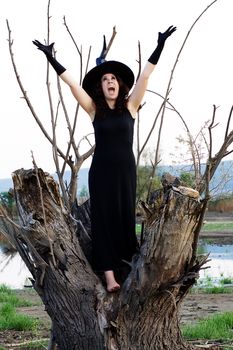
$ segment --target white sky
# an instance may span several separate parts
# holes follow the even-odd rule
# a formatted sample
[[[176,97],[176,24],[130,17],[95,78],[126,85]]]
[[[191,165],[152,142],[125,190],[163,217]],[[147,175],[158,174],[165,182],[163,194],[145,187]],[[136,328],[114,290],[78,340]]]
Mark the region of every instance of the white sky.
[[[175,25],[178,29],[167,42],[158,65],[150,81],[149,88],[164,95],[173,65],[187,32],[197,17],[212,2],[205,0],[168,0],[135,2],[135,0],[119,0],[114,3],[104,0],[95,1],[59,0],[51,0],[51,41],[56,41],[57,59],[79,79],[79,62],[76,52],[63,23],[63,16],[66,16],[67,23],[78,45],[82,47],[85,62],[90,44],[92,46],[91,67],[95,65],[95,59],[99,54],[102,47],[102,35],[106,35],[108,41],[112,35],[112,27],[116,25],[117,35],[107,58],[122,61],[127,64],[137,73],[137,45],[140,40],[142,51],[142,60],[144,64],[156,46],[158,31],[165,31],[169,25]],[[47,0],[7,0],[2,4],[0,22],[1,63],[0,67],[1,85],[0,124],[1,128],[0,147],[0,178],[10,177],[12,172],[19,168],[32,168],[31,150],[32,150],[38,166],[49,172],[54,172],[51,147],[42,134],[34,120],[22,96],[14,75],[8,48],[8,32],[5,20],[8,18],[14,41],[13,50],[20,77],[36,112],[46,127],[50,130],[50,115],[45,82],[46,62],[44,55],[31,43],[35,39],[43,41],[47,34]],[[218,105],[217,120],[220,124],[216,132],[215,145],[218,146],[233,100],[232,92],[233,72],[233,52],[232,45],[233,31],[232,22],[233,0],[218,0],[204,15],[194,28],[184,49],[173,77],[170,101],[182,115],[194,134],[212,115],[213,104]],[[164,162],[169,162],[170,154],[176,152],[174,140],[182,131],[183,126],[175,113],[167,112],[165,126],[163,130],[162,155]],[[148,130],[161,100],[149,94],[144,97],[147,104],[143,112],[142,125],[142,140]],[[92,127],[87,115],[83,113],[79,118],[77,139],[92,131]],[[60,121],[58,131],[59,146],[65,150],[67,142],[67,130],[65,124]],[[69,112],[73,116],[75,108],[75,102],[67,87],[63,83],[63,87]],[[54,103],[56,107],[56,81],[52,78]],[[55,79],[55,73],[51,69],[51,77]],[[153,142],[157,141],[155,134]]]

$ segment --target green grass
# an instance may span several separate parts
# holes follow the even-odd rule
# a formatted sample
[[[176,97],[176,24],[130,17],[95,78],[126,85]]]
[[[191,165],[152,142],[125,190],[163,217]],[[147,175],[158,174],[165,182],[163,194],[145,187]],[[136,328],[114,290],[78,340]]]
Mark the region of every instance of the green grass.
[[[199,286],[195,286],[191,289],[191,293],[195,293],[212,294],[231,294],[233,293],[233,289],[232,287],[220,286],[205,286],[197,285]]]
[[[37,340],[39,341],[34,341],[30,343],[27,344],[27,349],[30,350],[37,349],[35,350],[39,349],[39,347],[42,349],[47,349],[48,347],[49,340]],[[25,350],[25,347],[24,348]]]
[[[220,280],[220,284],[222,285],[226,285],[233,284],[233,277],[222,277]]]
[[[205,223],[202,227],[202,232],[206,232],[217,231],[222,232],[229,231],[233,232],[233,223],[232,221],[229,221],[225,222],[209,222]]]
[[[223,286],[212,286],[214,287],[210,287],[202,288],[202,292],[206,294],[229,294],[233,293],[233,288],[227,288]]]
[[[0,285],[0,304],[3,303],[9,303],[15,307],[19,307],[32,306],[32,304],[30,301],[21,299],[17,297],[13,290],[4,285]]]
[[[136,234],[140,234],[141,232],[141,224],[136,224]]]
[[[16,307],[30,306],[33,304],[26,300],[21,299],[17,297],[13,290],[12,290],[5,285],[0,285],[0,330],[12,330],[12,329],[20,331],[29,330],[36,330],[38,325],[38,321],[34,318],[24,315],[20,314],[16,312]]]
[[[31,317],[24,315],[16,313],[14,306],[9,303],[4,303],[0,308],[0,330],[12,330],[12,329],[20,331],[29,330],[36,330],[36,329],[38,325],[38,321],[35,319]]]
[[[218,281],[214,281],[212,277],[207,276],[203,279],[199,279],[197,283],[195,284],[191,290],[191,293],[199,293],[199,292],[207,294],[229,294],[233,293],[233,285],[232,287],[233,281],[233,277],[225,277],[222,275],[220,279]]]
[[[220,314],[215,314],[214,316],[210,317],[200,320],[197,324],[193,325],[186,325],[182,328],[182,332],[183,336],[187,339],[205,339],[212,340],[216,339],[233,340],[233,312],[227,312]]]
[[[221,222],[208,222],[203,225],[201,231],[204,232],[210,232],[214,231],[225,232],[229,232],[227,231],[233,232],[233,222],[231,221],[223,222],[219,221]],[[141,233],[141,224],[136,224],[136,232],[137,234]]]
[[[202,227],[201,231],[204,232],[211,232],[213,231],[226,232],[228,231],[233,232],[233,223],[232,221],[222,222],[217,222],[213,221],[215,222],[206,222]],[[141,233],[141,224],[136,224],[136,232],[137,234]]]

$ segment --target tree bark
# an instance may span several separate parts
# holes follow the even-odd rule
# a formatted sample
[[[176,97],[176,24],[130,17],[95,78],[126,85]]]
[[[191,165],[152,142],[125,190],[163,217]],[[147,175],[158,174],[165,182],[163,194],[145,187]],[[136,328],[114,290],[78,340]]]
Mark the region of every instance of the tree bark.
[[[203,213],[203,204],[198,198],[192,198],[187,194],[181,193],[179,189],[171,186],[158,192],[156,202],[152,207],[146,208],[145,230],[139,252],[134,256],[129,273],[122,277],[122,287],[118,293],[107,293],[102,278],[94,273],[91,267],[91,253],[90,244],[91,240],[88,203],[84,209],[75,206],[71,215],[63,205],[58,186],[51,176],[40,170],[25,170],[21,169],[14,172],[13,177],[15,196],[21,222],[21,229],[14,235],[15,243],[21,256],[32,274],[34,287],[40,296],[52,321],[54,338],[60,350],[151,350],[179,350],[192,349],[194,348],[183,340],[179,326],[179,314],[181,303],[198,277],[198,273],[206,258],[196,258],[195,253],[199,223]],[[85,244],[90,246],[85,251]]]

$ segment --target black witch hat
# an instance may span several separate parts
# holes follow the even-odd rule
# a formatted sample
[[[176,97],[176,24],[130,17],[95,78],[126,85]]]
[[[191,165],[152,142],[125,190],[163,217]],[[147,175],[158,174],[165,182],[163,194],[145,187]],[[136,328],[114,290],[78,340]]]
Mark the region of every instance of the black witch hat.
[[[111,73],[115,75],[120,77],[123,82],[128,86],[129,90],[131,89],[134,83],[134,75],[131,69],[126,65],[120,62],[116,61],[105,61],[105,56],[106,46],[105,35],[104,38],[104,42],[102,51],[100,57],[96,58],[96,63],[97,65],[87,73],[83,80],[82,86],[87,93],[91,96],[92,92],[95,87],[97,82],[100,81],[101,78],[104,74]]]

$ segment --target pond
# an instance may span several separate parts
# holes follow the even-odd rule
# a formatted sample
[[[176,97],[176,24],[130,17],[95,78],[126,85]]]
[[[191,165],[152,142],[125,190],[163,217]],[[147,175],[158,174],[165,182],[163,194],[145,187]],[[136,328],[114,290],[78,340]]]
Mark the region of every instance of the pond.
[[[209,244],[203,241],[201,245],[201,253],[206,254],[210,253],[209,257],[211,260],[203,267],[210,267],[200,271],[200,278],[205,278],[209,277],[214,280],[218,281],[217,280],[223,277],[233,277],[233,244]]]
[[[6,251],[4,246],[0,246],[0,284],[4,284],[8,286],[13,289],[22,289],[27,283],[28,285],[28,278],[32,276],[18,253],[14,252]]]
[[[211,260],[204,266],[209,268],[200,271],[200,279],[210,278],[217,281],[219,279],[223,277],[233,277],[233,244],[222,244],[218,243],[210,244],[207,243],[203,240],[200,245],[200,253],[205,254],[210,253],[209,257]],[[0,284],[5,284],[11,288],[16,289],[21,289],[25,286],[31,285],[29,279],[31,275],[18,253],[4,252],[4,246],[0,246]]]

